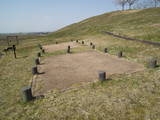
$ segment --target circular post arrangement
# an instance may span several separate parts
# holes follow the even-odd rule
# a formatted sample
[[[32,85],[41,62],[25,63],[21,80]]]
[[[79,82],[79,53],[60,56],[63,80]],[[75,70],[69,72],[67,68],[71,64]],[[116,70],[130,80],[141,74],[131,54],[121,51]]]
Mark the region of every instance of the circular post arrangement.
[[[108,53],[108,49],[106,47],[104,50],[104,53]]]
[[[119,51],[117,55],[119,58],[123,57],[123,52],[121,51]]]
[[[93,44],[92,49],[95,49],[95,45],[94,46]]]
[[[99,74],[99,80],[102,81],[106,80],[106,72],[102,71],[100,71]]]
[[[84,45],[84,41],[82,41],[83,46]]]
[[[90,46],[94,45],[92,44],[94,43],[90,42]]]
[[[69,46],[68,45],[67,52],[67,53],[71,53],[70,49],[72,48]]]
[[[157,60],[155,59],[153,59],[149,61],[149,68],[156,68],[157,66]]]
[[[36,65],[40,65],[40,61],[37,57],[37,59],[35,59],[35,63]]]
[[[29,86],[22,88],[22,94],[23,102],[28,102],[32,100],[33,100],[32,92],[31,87],[32,86]]]
[[[41,57],[41,53],[39,53],[41,52],[37,53],[37,57]]]
[[[38,74],[38,69],[35,65],[35,67],[32,67],[32,74],[34,75]]]

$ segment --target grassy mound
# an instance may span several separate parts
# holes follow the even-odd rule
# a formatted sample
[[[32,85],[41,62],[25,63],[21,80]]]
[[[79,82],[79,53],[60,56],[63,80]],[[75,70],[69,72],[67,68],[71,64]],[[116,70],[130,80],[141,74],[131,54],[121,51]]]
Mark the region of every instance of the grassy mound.
[[[108,13],[90,18],[75,24],[70,25],[51,34],[50,33],[50,37],[57,38],[65,38],[70,37],[77,38],[77,37],[81,38],[81,36],[87,35],[91,35],[100,34],[104,31],[107,31],[126,36],[141,39],[155,41],[160,41],[160,28],[159,30],[160,24],[160,20],[159,22],[160,17],[159,12],[160,14],[160,8],[149,8],[151,9],[137,10],[119,11]]]
[[[149,40],[158,41],[159,35],[159,27],[160,22],[158,18],[160,18],[159,14],[160,8],[151,8],[153,9],[138,10],[120,11],[109,13],[91,18],[64,28],[56,32],[51,34],[47,37],[28,39],[21,41],[19,46],[17,46],[17,53],[18,59],[14,59],[12,51],[8,55],[0,58],[0,92],[1,90],[0,99],[0,119],[5,120],[17,119],[20,120],[73,120],[82,120],[118,120],[160,120],[160,103],[159,105],[160,97],[160,67],[153,69],[146,68],[144,71],[138,73],[117,75],[110,76],[111,80],[100,84],[99,82],[87,84],[82,87],[77,86],[77,88],[63,92],[57,90],[53,90],[45,94],[45,98],[36,100],[29,103],[23,103],[21,96],[21,88],[29,84],[29,82],[32,77],[31,68],[34,64],[37,52],[41,51],[37,47],[38,44],[48,44],[55,43],[55,41],[63,42],[64,41],[68,41],[72,39],[80,39],[86,42],[92,42],[96,45],[96,49],[102,51],[106,46],[108,49],[110,54],[115,55],[121,49],[124,53],[125,59],[137,62],[146,66],[149,59],[156,58],[160,63],[160,48],[154,46],[132,41],[128,41],[116,38],[103,34],[102,31],[108,31],[132,37],[143,38]],[[66,53],[63,51],[58,51],[54,53],[43,55],[42,59],[55,55],[56,56]],[[73,52],[85,52],[85,49],[91,49],[82,46]],[[0,46],[1,50],[6,46]]]

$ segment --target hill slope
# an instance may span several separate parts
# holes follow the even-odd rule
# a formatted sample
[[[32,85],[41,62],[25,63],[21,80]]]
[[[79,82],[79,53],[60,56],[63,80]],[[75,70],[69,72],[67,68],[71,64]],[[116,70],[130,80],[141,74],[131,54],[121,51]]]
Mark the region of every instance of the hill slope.
[[[128,41],[110,36],[102,33],[102,31],[109,31],[118,34],[126,35],[130,37],[138,37],[156,41],[159,36],[159,16],[160,8],[152,9],[123,11],[114,12],[94,17],[66,27],[46,37],[39,37],[32,39],[27,37],[26,40],[22,40],[17,47],[17,59],[13,59],[13,53],[11,52],[1,58],[0,61],[0,119],[5,120],[78,120],[151,120],[160,120],[160,66],[160,47],[154,46],[132,41]],[[109,76],[106,74],[109,80],[102,82],[98,82],[83,84],[78,84],[72,85],[76,88],[64,91],[54,89],[46,93],[43,99],[40,98],[28,103],[23,103],[22,101],[21,88],[29,85],[32,78],[31,68],[35,65],[35,60],[40,49],[38,48],[38,44],[42,45],[55,43],[56,41],[63,42],[69,41],[72,39],[79,39],[84,40],[85,44],[91,42],[96,45],[96,49],[104,52],[104,48],[108,48],[108,53],[115,56],[120,50],[123,51],[123,59],[125,59],[136,62],[145,66],[145,70],[131,74],[122,74],[118,75],[116,74]],[[67,54],[65,49],[51,53],[42,54],[41,61],[42,64],[48,64],[42,60],[52,56],[56,57]],[[83,45],[80,47],[71,49],[73,54],[80,53],[92,50],[89,46]],[[148,61],[154,58],[157,59],[158,66],[154,69],[148,68]],[[36,85],[37,89],[41,89],[43,82],[43,80]],[[8,46],[0,46],[2,49]],[[63,72],[59,77],[64,76]],[[147,30],[147,37],[145,38]],[[150,36],[153,39],[149,39]]]
[[[119,11],[108,13],[90,18],[85,20],[78,23],[73,24],[57,31],[51,34],[50,33],[50,37],[58,38],[67,37],[79,37],[83,35],[89,35],[100,34],[104,31],[107,31],[126,36],[140,39],[156,41],[160,41],[159,39],[160,35],[160,28],[159,30],[160,24],[160,8],[148,8],[150,9],[137,10]]]

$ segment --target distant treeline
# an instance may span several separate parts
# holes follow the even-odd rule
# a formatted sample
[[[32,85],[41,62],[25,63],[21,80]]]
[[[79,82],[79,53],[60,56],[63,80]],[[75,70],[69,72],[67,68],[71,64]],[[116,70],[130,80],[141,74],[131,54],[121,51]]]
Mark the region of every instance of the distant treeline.
[[[14,35],[15,37],[15,35],[19,36],[30,35],[46,35],[50,33],[51,32],[31,32],[27,33],[0,33],[0,36],[10,36]]]
[[[49,32],[35,32],[31,33],[0,33],[0,40],[2,41],[7,39],[7,36],[18,36],[19,39],[25,39],[37,37],[41,37],[45,36],[49,34]]]
[[[160,0],[113,0],[115,3],[116,4],[121,6],[122,8],[122,10],[129,9],[140,9],[149,8],[156,7],[160,7]]]

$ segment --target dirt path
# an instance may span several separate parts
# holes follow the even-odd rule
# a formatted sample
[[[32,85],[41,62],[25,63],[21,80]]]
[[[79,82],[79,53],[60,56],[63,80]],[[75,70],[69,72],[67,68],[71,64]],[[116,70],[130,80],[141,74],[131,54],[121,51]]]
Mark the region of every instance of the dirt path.
[[[56,44],[48,45],[44,46],[44,49],[48,52],[54,52],[55,51],[67,49],[67,48],[70,44],[71,48],[74,48],[80,46],[80,45],[75,42],[67,42],[65,43]]]
[[[74,54],[69,54],[57,56],[55,56],[45,59],[44,63],[45,64],[40,66],[40,70],[41,72],[45,72],[45,74],[39,75],[38,78],[39,79],[43,80],[43,86],[41,90],[36,93],[37,94],[41,94],[53,89],[64,89],[72,86],[75,84],[79,84],[85,82],[89,82],[94,81],[98,79],[98,71],[106,71],[107,75],[118,74],[127,73],[131,73],[144,70],[144,66],[127,60],[117,58],[117,57],[106,54],[106,55],[93,51],[94,52],[89,52]]]
[[[159,46],[160,46],[160,42],[155,42],[147,40],[141,40],[133,38],[131,38],[123,36],[117,35],[113,33],[109,32],[105,31],[107,32],[104,32],[104,33],[112,36],[115,37],[123,39],[128,40],[139,42],[152,45]]]

